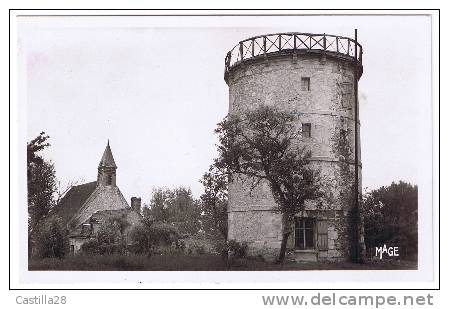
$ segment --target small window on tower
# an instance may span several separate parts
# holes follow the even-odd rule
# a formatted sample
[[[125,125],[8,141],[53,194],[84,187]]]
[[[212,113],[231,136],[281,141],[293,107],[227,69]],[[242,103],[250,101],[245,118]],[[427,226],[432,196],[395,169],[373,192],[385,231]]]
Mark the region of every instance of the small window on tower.
[[[106,185],[112,185],[112,175],[107,175],[106,181]]]
[[[301,90],[304,91],[310,91],[310,77],[302,77],[301,80]]]
[[[311,136],[311,123],[302,123],[302,136],[306,138],[310,138]]]

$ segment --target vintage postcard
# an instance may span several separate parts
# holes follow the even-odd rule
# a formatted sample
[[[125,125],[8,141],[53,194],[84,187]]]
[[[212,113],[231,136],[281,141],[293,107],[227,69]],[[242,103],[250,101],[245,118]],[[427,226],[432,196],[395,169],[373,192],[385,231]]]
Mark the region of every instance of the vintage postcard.
[[[305,14],[263,15],[208,15],[142,14],[114,16],[114,12],[91,16],[88,11],[81,14],[19,14],[15,17],[17,74],[18,163],[19,197],[10,205],[19,230],[16,262],[21,272],[21,283],[79,282],[136,282],[153,283],[179,280],[186,282],[280,281],[305,283],[319,281],[433,281],[438,249],[433,231],[437,230],[438,206],[433,199],[433,111],[438,102],[432,102],[432,60],[434,56],[431,14],[401,15],[309,15]]]

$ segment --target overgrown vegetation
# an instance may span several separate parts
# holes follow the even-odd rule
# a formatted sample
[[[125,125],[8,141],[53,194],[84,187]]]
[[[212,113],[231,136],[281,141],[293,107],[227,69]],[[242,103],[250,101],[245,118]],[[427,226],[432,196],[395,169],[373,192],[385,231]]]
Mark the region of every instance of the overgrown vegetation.
[[[219,170],[216,166],[212,165],[207,173],[205,173],[200,181],[204,187],[204,192],[200,197],[202,230],[211,238],[218,242],[226,242],[228,230],[228,217],[227,213],[228,201],[228,181],[229,175],[227,170]]]
[[[334,151],[338,157],[338,168],[334,172],[335,177],[339,190],[337,198],[339,205],[349,205],[349,210],[347,218],[348,221],[346,225],[350,228],[342,232],[349,235],[349,242],[348,247],[352,261],[358,263],[363,262],[364,256],[364,251],[360,243],[360,238],[362,222],[359,206],[361,199],[361,195],[358,196],[358,202],[356,205],[355,163],[355,157],[353,149],[353,145],[350,141],[350,137],[354,133],[347,127],[347,123],[343,120],[341,120],[332,137]]]
[[[48,142],[49,136],[42,132],[35,138],[27,143],[27,179],[28,201],[28,233],[29,255],[32,251],[32,244],[39,233],[39,228],[54,205],[54,196],[56,189],[56,180],[54,164],[51,162],[44,159],[40,153],[51,144]]]
[[[174,189],[158,188],[153,190],[152,197],[149,205],[143,208],[143,213],[144,217],[152,221],[156,221],[169,224],[175,226],[178,232],[185,235],[193,235],[199,232],[201,225],[200,217],[201,213],[199,202],[193,198],[190,188],[182,187],[183,186]]]
[[[93,254],[122,254],[126,253],[127,245],[125,236],[124,231],[129,225],[125,218],[119,216],[110,218],[103,224],[102,224],[99,230],[96,234],[94,238],[88,241],[81,246],[82,253]]]
[[[131,233],[132,244],[131,251],[137,254],[145,254],[150,257],[160,246],[171,247],[172,244],[175,244],[175,249],[183,250],[183,246],[179,241],[180,235],[178,229],[174,226],[167,223],[154,221],[148,218],[144,218],[141,225],[135,226]]]
[[[365,243],[369,251],[373,253],[375,247],[380,247],[384,245],[399,247],[401,257],[417,261],[418,247],[418,187],[415,185],[401,181],[398,183],[393,182],[390,186],[383,186],[378,189],[367,192],[364,196],[363,203],[365,230]]]
[[[57,194],[58,190],[54,164],[50,161],[44,159],[42,155],[42,151],[50,146],[49,137],[45,132],[41,132],[38,136],[27,143],[27,176],[28,210],[28,254],[30,258],[33,254],[42,257],[56,257],[60,258],[67,254],[68,250],[68,245],[67,232],[61,225],[57,218],[49,219],[49,214],[54,207],[58,198]]]
[[[252,110],[245,111],[242,115],[234,114],[229,114],[223,121],[219,123],[215,131],[218,136],[219,142],[218,146],[219,158],[215,160],[215,165],[218,170],[227,170],[232,181],[245,179],[251,181],[251,191],[262,181],[268,183],[277,205],[277,209],[282,215],[282,241],[278,258],[278,262],[283,262],[286,251],[287,240],[292,231],[294,214],[304,209],[306,200],[316,200],[322,196],[319,183],[320,171],[316,168],[312,168],[310,162],[311,152],[306,149],[302,141],[299,117],[292,113],[279,110],[273,107],[263,105]]]
[[[46,221],[39,229],[36,239],[36,247],[35,245],[37,255],[41,258],[62,258],[69,252],[68,248],[69,244],[68,237],[68,232],[63,228],[58,220],[56,218]]]

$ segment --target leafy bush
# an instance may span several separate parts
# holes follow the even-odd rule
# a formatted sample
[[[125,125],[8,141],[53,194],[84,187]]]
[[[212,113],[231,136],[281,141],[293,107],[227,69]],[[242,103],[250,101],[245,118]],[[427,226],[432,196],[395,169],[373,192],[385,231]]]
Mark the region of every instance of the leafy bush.
[[[232,260],[238,258],[243,258],[247,257],[247,252],[248,246],[245,242],[241,243],[234,240],[229,240],[228,242],[224,243],[225,242],[220,242],[215,245],[215,248],[216,252],[220,254],[223,259],[227,260],[231,259]]]
[[[37,247],[38,255],[42,258],[52,258],[50,257],[63,258],[68,252],[69,244],[68,239],[68,235],[67,231],[62,228],[60,222],[56,219],[52,220],[44,223],[44,224],[41,228],[39,234],[38,232]]]
[[[227,250],[228,254],[230,253],[233,257],[238,258],[242,258],[246,257],[247,253],[248,246],[245,242],[241,243],[234,240],[229,240],[227,243]]]
[[[201,209],[197,200],[195,200],[190,189],[185,187],[179,187],[174,189],[162,188],[154,189],[149,207],[144,207],[143,212],[144,217],[148,219],[150,218],[156,222],[162,222],[176,227],[178,232],[182,234],[193,235],[199,231],[201,227],[200,218],[201,220]]]
[[[97,233],[95,238],[88,241],[81,246],[82,253],[93,254],[105,254],[124,253],[124,249],[126,248],[126,244],[123,238],[122,232],[123,228],[120,222],[117,218],[111,218],[103,224],[100,229]]]
[[[143,219],[142,224],[137,226],[132,230],[130,235],[133,242],[132,249],[131,249],[133,253],[142,254],[150,254],[159,246],[165,246],[170,245],[173,243],[177,243],[179,238],[179,233],[176,227],[170,224],[165,223],[161,222],[157,222]]]
[[[117,243],[107,243],[101,242],[97,237],[96,239],[92,239],[88,241],[81,245],[81,250],[83,253],[90,254],[98,254],[102,255],[106,254],[111,255],[109,254],[121,253],[123,250],[122,245]]]
[[[204,245],[198,244],[193,244],[193,245],[189,247],[189,254],[202,255],[206,253],[206,250]]]
[[[226,242],[219,242],[214,245],[215,253],[219,254],[222,258],[222,259],[226,260],[228,257],[228,247]]]
[[[412,260],[416,260],[418,251],[418,190],[417,186],[401,181],[397,183],[394,182],[389,186],[379,188],[365,194],[363,202],[365,237],[365,243],[368,251],[373,253],[369,255],[374,257],[375,247],[379,247],[385,244],[388,246],[399,246],[401,251],[399,256]]]
[[[97,240],[96,239],[92,239],[82,244],[80,248],[81,248],[81,252],[88,254],[100,254],[99,244]]]

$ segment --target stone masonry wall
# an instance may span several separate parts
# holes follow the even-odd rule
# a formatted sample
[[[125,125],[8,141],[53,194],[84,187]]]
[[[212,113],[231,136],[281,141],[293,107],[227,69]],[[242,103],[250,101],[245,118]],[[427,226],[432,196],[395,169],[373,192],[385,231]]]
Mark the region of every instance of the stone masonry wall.
[[[349,231],[351,227],[348,218],[354,196],[352,187],[354,170],[354,97],[353,87],[354,79],[352,64],[340,59],[305,54],[299,55],[296,62],[290,54],[246,64],[241,64],[231,70],[227,80],[229,87],[229,113],[240,113],[263,104],[273,106],[299,114],[301,123],[311,123],[311,137],[302,140],[312,152],[312,160],[314,165],[321,170],[322,183],[327,196],[320,201],[308,203],[303,213],[297,215],[304,217],[310,216],[327,222],[327,250],[316,250],[317,259],[342,260],[349,258]],[[273,259],[279,251],[282,238],[282,224],[281,215],[274,210],[275,204],[268,184],[262,183],[251,192],[247,180],[239,179],[229,185],[229,233],[228,238],[248,243],[251,255],[261,255],[268,259]],[[310,91],[301,88],[301,80],[304,76],[310,78]],[[297,258],[292,235],[289,241],[290,255],[293,259]],[[342,150],[341,143],[343,139],[346,151]],[[361,176],[359,187],[361,190]]]

